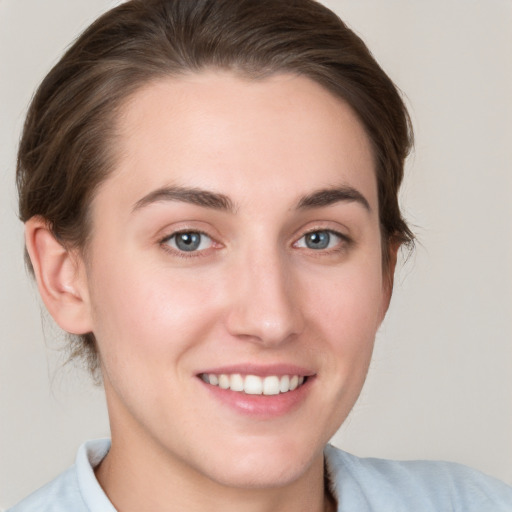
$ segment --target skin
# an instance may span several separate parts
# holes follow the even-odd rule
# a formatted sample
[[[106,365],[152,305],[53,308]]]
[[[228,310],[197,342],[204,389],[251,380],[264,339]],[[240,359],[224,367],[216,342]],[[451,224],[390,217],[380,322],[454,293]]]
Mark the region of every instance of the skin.
[[[347,105],[307,78],[284,74],[252,82],[227,72],[210,71],[152,83],[136,93],[127,103],[118,121],[119,147],[116,169],[99,189],[91,205],[92,235],[85,259],[55,242],[41,218],[27,222],[27,242],[43,299],[57,322],[70,333],[94,332],[98,342],[112,431],[112,449],[97,470],[97,478],[118,510],[320,511],[332,506],[324,492],[323,448],[353,407],[365,380],[376,332],[389,305],[395,250],[389,268],[383,270],[376,181],[370,143],[359,121]],[[207,369],[251,363],[263,368],[278,364],[296,365],[309,371],[308,387],[301,399],[284,413],[247,414],[215,397],[197,375]],[[204,233],[199,251],[180,252],[173,234],[183,231]],[[330,233],[330,245],[324,249],[307,247],[305,233]],[[196,190],[222,195],[220,204],[199,205]],[[334,196],[317,192],[336,189]]]

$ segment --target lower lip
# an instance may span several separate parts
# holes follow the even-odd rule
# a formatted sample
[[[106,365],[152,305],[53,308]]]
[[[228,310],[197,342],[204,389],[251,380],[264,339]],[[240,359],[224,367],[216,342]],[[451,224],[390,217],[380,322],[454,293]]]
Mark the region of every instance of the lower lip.
[[[292,391],[275,395],[252,395],[227,389],[223,389],[218,386],[211,385],[198,378],[199,382],[218,400],[241,414],[263,418],[279,417],[288,413],[300,406],[307,396],[314,381],[314,377],[310,375],[301,386]]]

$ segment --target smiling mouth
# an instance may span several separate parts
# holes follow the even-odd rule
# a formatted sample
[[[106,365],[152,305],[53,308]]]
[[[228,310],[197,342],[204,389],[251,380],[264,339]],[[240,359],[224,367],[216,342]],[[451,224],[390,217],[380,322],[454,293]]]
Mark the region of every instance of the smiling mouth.
[[[287,375],[281,376],[273,375],[262,377],[254,375],[228,374],[223,374],[203,373],[198,376],[207,384],[224,389],[251,395],[277,395],[293,391],[300,387],[307,381],[308,377],[296,375]]]

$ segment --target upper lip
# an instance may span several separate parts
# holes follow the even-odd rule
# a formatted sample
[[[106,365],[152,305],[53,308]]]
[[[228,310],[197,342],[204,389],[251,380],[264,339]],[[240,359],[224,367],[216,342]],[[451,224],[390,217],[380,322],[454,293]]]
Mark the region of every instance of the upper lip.
[[[292,364],[280,363],[268,365],[258,365],[251,363],[243,363],[209,368],[198,372],[198,375],[205,374],[232,374],[253,375],[265,377],[266,376],[273,376],[296,375],[305,377],[315,375],[315,372],[308,368]]]

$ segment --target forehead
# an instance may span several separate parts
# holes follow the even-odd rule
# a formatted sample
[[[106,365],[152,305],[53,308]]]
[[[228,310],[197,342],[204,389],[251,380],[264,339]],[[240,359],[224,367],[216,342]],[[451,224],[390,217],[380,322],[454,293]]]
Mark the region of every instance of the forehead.
[[[195,186],[222,192],[236,199],[261,192],[266,196],[280,194],[283,201],[308,194],[310,190],[343,184],[363,190],[371,204],[377,197],[373,158],[369,141],[360,122],[347,104],[310,79],[290,74],[281,74],[257,80],[247,79],[229,72],[209,71],[180,77],[162,79],[144,86],[127,101],[117,120],[117,161],[113,172],[100,191],[112,189],[113,193],[121,186],[132,201],[156,188],[171,185]]]

